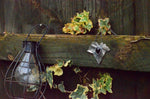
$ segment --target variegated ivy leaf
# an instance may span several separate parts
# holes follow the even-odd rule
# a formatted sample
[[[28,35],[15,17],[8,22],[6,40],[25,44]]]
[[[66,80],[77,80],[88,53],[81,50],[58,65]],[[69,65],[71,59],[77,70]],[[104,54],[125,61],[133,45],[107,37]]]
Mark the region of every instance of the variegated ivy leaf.
[[[111,25],[109,23],[109,18],[104,18],[106,19],[98,19],[99,27],[99,32],[103,34],[101,35],[105,35],[108,34],[106,33],[111,34],[110,27],[111,29]]]
[[[109,25],[109,18],[105,18],[103,19],[99,19],[98,21],[100,26],[104,26],[108,27]]]
[[[89,90],[87,86],[85,86],[78,84],[76,89],[69,95],[69,98],[76,99],[88,99],[87,95],[86,95]]]
[[[97,95],[100,94],[100,83],[98,82],[94,79],[93,78],[93,83],[89,85],[92,89],[93,91],[93,98],[95,99],[99,96]]]
[[[13,61],[14,59],[14,57],[12,55],[8,54],[8,56],[7,56],[10,61]]]
[[[64,85],[64,84],[63,80],[59,85],[58,83],[58,89],[62,92],[66,92]]]
[[[61,68],[63,67],[67,67],[71,61],[72,60],[69,60],[64,63],[64,61],[60,60],[57,61],[58,63],[52,66],[48,67],[47,66],[47,70],[54,72],[54,75],[59,76],[63,75],[63,70]]]
[[[82,17],[80,20],[80,22],[84,22],[87,23],[89,19],[89,18],[85,16],[86,17]]]
[[[56,70],[56,66],[59,68],[57,65],[58,64],[48,67],[47,68],[48,71],[55,71]]]
[[[49,68],[48,66],[46,69],[46,74],[48,83],[51,89],[53,86],[53,76],[52,72]]]
[[[105,90],[109,92],[110,93],[112,93],[112,80],[113,80],[111,76],[108,74],[106,73],[102,75],[101,79],[104,79],[100,82],[104,85]]]
[[[77,25],[74,25],[73,30],[75,31],[79,31],[80,29],[81,28]]]
[[[59,64],[55,64],[54,66],[47,67],[47,71],[48,70],[55,73],[54,74],[54,75],[61,76],[63,74],[63,70],[61,69],[62,68],[57,65]]]
[[[69,33],[73,35],[74,33],[72,26],[73,28],[73,24],[72,23],[68,23],[64,25],[66,26],[63,27],[63,32],[65,33]]]
[[[54,75],[59,76],[63,75],[63,70],[59,67],[58,69],[57,66],[54,72]]]
[[[67,67],[71,62],[71,60],[69,60],[65,62],[64,67]]]
[[[92,30],[90,29],[94,27],[93,26],[92,22],[89,18],[89,12],[85,11],[81,12],[83,13],[77,13],[77,15],[72,18],[71,23],[64,24],[66,25],[63,27],[63,32],[65,33],[76,34],[74,35],[81,34],[85,34],[86,32]]]
[[[57,64],[59,67],[63,67],[64,63],[64,61],[62,60],[57,60]]]
[[[46,82],[46,73],[44,72],[40,74],[41,79],[42,83]]]
[[[106,90],[107,91],[110,93],[112,93],[112,88],[111,90],[112,86],[112,79],[110,75],[108,74],[104,74],[102,75],[103,74],[99,75],[102,77],[101,78],[96,80],[94,79],[93,78],[93,82],[94,83],[90,84],[91,89],[92,87],[93,93],[93,99],[97,99],[99,93],[100,94],[101,93],[106,94]]]
[[[57,84],[54,83],[53,86],[54,89],[58,88]]]
[[[38,86],[34,85],[30,85],[28,89],[27,87],[27,92],[33,92],[37,90],[38,90]]]
[[[73,69],[76,74],[81,72],[80,68],[78,67],[77,67]]]
[[[82,18],[84,17],[88,17],[89,16],[89,12],[88,12],[84,10],[82,13],[77,13],[77,17]]]
[[[90,29],[93,28],[93,25],[91,20],[88,20],[87,25],[86,23],[85,27],[88,31],[92,30]]]
[[[36,85],[31,85],[27,88],[27,92],[33,92],[37,90],[38,90],[38,86]],[[40,76],[42,83],[46,82],[46,74],[47,73],[43,72],[39,74],[41,75]],[[36,82],[39,83],[39,82],[40,81]]]
[[[91,98],[92,99],[99,99],[98,94],[96,94],[95,97]]]

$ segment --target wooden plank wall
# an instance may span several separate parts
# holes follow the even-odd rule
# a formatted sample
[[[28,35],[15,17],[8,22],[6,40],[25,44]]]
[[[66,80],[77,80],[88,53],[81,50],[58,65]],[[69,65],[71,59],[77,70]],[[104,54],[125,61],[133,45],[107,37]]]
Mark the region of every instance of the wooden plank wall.
[[[79,68],[84,72],[76,76],[71,67],[69,68],[65,68],[64,71],[64,75],[60,77],[54,77],[54,81],[57,83],[58,83],[63,80],[64,82],[65,88],[69,90],[73,90],[75,88],[77,83],[82,83],[82,81],[78,79],[81,79],[87,72],[87,76],[92,82],[92,77],[97,78],[97,74],[98,76],[99,72],[104,73],[109,72],[113,79],[113,84],[112,88],[113,92],[112,94],[107,93],[106,95],[101,94],[99,95],[100,99],[150,99],[150,93],[149,95],[150,90],[150,86],[149,85],[150,81],[149,76],[150,78],[150,73],[138,72],[124,71],[109,69],[90,68]],[[5,61],[0,61],[0,91],[0,97],[3,97],[3,99],[9,99],[6,95],[5,91],[2,90],[4,90],[3,81],[4,77],[4,73],[5,73],[7,68],[10,63],[11,62]],[[50,89],[47,85],[47,89],[44,95],[48,99],[69,99],[68,96],[68,94],[63,93],[58,90]]]
[[[150,0],[134,0],[136,1],[135,4],[136,2],[135,7],[135,13],[136,19],[135,17],[136,22],[134,23],[136,23],[135,28],[136,26],[136,31],[134,31],[138,34],[142,34],[142,33],[146,35],[149,35],[150,33],[150,27],[149,29],[150,23]]]
[[[70,22],[70,18],[74,16],[78,12],[80,12],[84,10],[90,11],[90,17],[94,23],[95,28],[97,26],[96,25],[98,17],[109,17],[111,22],[112,28],[117,34],[141,35],[140,34],[146,35],[150,34],[150,30],[148,27],[150,24],[150,12],[149,14],[150,8],[150,0],[1,0],[0,3],[0,32],[19,33],[28,33],[29,29],[35,24],[44,23],[49,25],[50,29],[50,33],[55,34],[60,33],[62,32],[61,28],[65,23]],[[91,32],[95,32],[96,28]]]

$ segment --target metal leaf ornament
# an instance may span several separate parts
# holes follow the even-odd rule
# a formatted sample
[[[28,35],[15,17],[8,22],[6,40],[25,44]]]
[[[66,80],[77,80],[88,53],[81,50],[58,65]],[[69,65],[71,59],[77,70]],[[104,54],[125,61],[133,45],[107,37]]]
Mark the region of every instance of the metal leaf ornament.
[[[110,51],[110,49],[107,45],[102,42],[99,44],[96,42],[92,42],[91,45],[90,45],[88,50],[86,51],[93,54],[98,64],[100,64],[100,62],[101,62],[103,57],[107,51]]]

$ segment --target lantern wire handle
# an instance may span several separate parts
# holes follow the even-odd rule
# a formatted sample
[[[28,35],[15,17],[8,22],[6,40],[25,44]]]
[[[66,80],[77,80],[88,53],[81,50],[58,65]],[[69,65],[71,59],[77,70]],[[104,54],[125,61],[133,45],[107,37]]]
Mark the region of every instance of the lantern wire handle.
[[[28,34],[25,40],[26,42],[27,40],[34,29],[38,26],[41,26],[39,27],[44,26],[45,26],[46,30],[41,38],[38,42],[37,45],[38,48],[39,46],[39,45],[44,36],[47,34],[48,30],[48,26],[44,24],[38,24],[34,26],[33,26],[29,33]]]
[[[43,30],[45,27],[46,29],[43,34],[43,35],[39,41],[37,41],[36,50],[36,57],[38,57],[40,59],[37,61],[41,60],[40,56],[37,54],[38,52],[37,48],[39,47],[41,41],[46,34],[47,34],[48,30],[48,26],[44,24],[38,24],[34,26],[33,26],[29,33],[28,34],[25,40],[26,42],[32,32],[36,27],[40,27],[44,26]],[[39,99],[45,96],[43,94],[46,90],[46,89],[45,87],[42,93],[41,91],[41,87],[40,90],[39,90],[41,95],[40,95]],[[40,81],[40,86],[42,86],[41,79]],[[47,84],[47,82],[45,86],[46,88]],[[38,64],[40,64],[39,61]],[[42,64],[43,66],[43,63]],[[41,69],[41,68],[40,67],[40,69]],[[38,91],[37,90],[37,92],[38,92]]]

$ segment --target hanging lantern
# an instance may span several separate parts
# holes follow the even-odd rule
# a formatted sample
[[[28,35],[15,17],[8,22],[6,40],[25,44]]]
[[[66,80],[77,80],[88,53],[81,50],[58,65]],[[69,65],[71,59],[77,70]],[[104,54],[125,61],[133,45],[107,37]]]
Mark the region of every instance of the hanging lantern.
[[[40,43],[43,37],[44,37],[48,30],[48,28],[47,26],[42,24],[38,24],[33,27],[29,33],[25,41],[23,41],[23,48],[17,55],[13,61],[10,65],[5,75],[4,83],[5,89],[9,97],[12,98],[21,99],[19,98],[32,99],[37,99],[41,98],[46,89],[46,83],[42,83],[42,75],[45,71],[45,68],[41,61],[38,51]],[[35,32],[38,33],[38,32],[43,33],[44,33],[42,37],[39,42],[31,41],[27,41],[27,40],[31,33]]]

